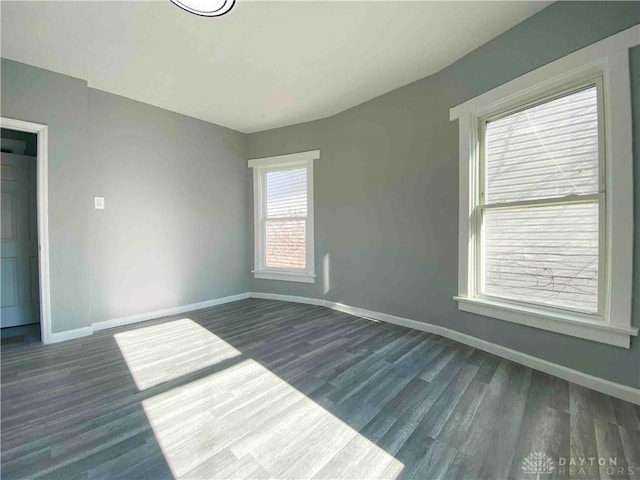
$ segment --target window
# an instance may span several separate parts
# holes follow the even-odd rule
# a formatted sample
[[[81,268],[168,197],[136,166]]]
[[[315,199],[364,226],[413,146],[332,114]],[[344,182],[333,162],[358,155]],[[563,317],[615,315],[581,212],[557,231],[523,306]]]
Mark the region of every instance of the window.
[[[319,150],[250,160],[248,166],[253,168],[254,191],[254,227],[255,237],[254,278],[314,283],[315,279],[313,231],[313,161],[319,158]]]
[[[487,296],[592,313],[601,313],[602,287],[598,281],[601,275],[600,263],[604,258],[604,242],[600,242],[599,211],[604,211],[605,193],[604,169],[600,168],[601,110],[598,105],[600,77],[587,85],[525,108],[481,121],[480,193],[478,219],[480,225],[478,269],[480,280],[479,294]]]
[[[527,74],[451,109],[451,120],[459,119],[460,147],[459,284],[456,299],[460,310],[628,348],[630,336],[638,334],[638,329],[631,326],[632,228],[632,169],[628,49],[638,43],[639,28],[635,27]]]

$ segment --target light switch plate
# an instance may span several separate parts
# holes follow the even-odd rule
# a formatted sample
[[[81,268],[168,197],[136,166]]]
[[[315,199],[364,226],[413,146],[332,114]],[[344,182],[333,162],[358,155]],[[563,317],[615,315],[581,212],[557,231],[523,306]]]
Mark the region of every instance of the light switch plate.
[[[105,209],[105,201],[104,197],[94,197],[94,203],[95,209]]]

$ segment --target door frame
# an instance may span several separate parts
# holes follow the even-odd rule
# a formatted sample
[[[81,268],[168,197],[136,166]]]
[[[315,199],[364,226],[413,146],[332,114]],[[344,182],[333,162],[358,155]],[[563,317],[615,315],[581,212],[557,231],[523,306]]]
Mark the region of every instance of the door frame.
[[[0,127],[8,129],[37,134],[37,216],[38,238],[39,285],[40,303],[40,320],[41,340],[43,344],[52,343],[49,261],[49,241],[48,178],[48,126],[20,120],[0,117]]]

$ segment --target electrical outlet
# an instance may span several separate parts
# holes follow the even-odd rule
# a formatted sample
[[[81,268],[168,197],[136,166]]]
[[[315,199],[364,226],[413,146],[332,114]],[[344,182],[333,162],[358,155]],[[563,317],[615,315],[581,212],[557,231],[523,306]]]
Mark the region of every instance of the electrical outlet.
[[[95,209],[105,209],[105,201],[104,197],[94,197],[94,203]]]

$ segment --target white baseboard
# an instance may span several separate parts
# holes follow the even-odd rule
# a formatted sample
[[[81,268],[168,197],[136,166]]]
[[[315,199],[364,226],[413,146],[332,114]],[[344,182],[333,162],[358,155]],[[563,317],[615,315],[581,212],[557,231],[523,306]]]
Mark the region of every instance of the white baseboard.
[[[135,323],[183,313],[250,298],[268,299],[322,306],[363,318],[397,325],[436,334],[552,375],[577,384],[633,403],[640,404],[640,389],[619,384],[560,365],[490,342],[441,326],[426,323],[321,299],[305,297],[254,292],[248,292],[207,301],[118,318],[94,323],[90,326],[51,334],[51,343],[60,342],[90,335],[94,332]]]
[[[234,295],[191,304],[132,315],[94,323],[90,326],[56,333],[52,333],[49,343],[55,343],[63,341],[91,335],[95,332],[107,329],[131,324],[135,323],[193,311],[249,298],[249,293],[241,293],[243,294]]]
[[[549,374],[574,383],[636,404],[640,404],[640,389],[616,383],[563,366],[490,342],[444,327],[351,306],[322,299],[265,293],[251,292],[248,296],[255,298],[277,300],[323,306],[339,311],[368,319],[394,324],[439,335],[447,338],[493,354],[523,365]]]
[[[273,294],[269,293],[253,292],[249,293],[250,298],[265,299],[284,301],[314,305],[319,306],[323,306],[328,307],[330,302],[326,300],[309,297],[304,297],[288,295]]]
[[[135,323],[184,313],[219,305],[249,298],[249,292],[240,294],[224,297],[197,303],[190,304],[138,314],[117,318],[92,324],[93,331],[99,331],[111,328],[118,327]]]
[[[93,331],[92,327],[84,327],[76,329],[60,332],[54,332],[50,334],[49,341],[48,343],[55,343],[78,338],[91,335]]]

